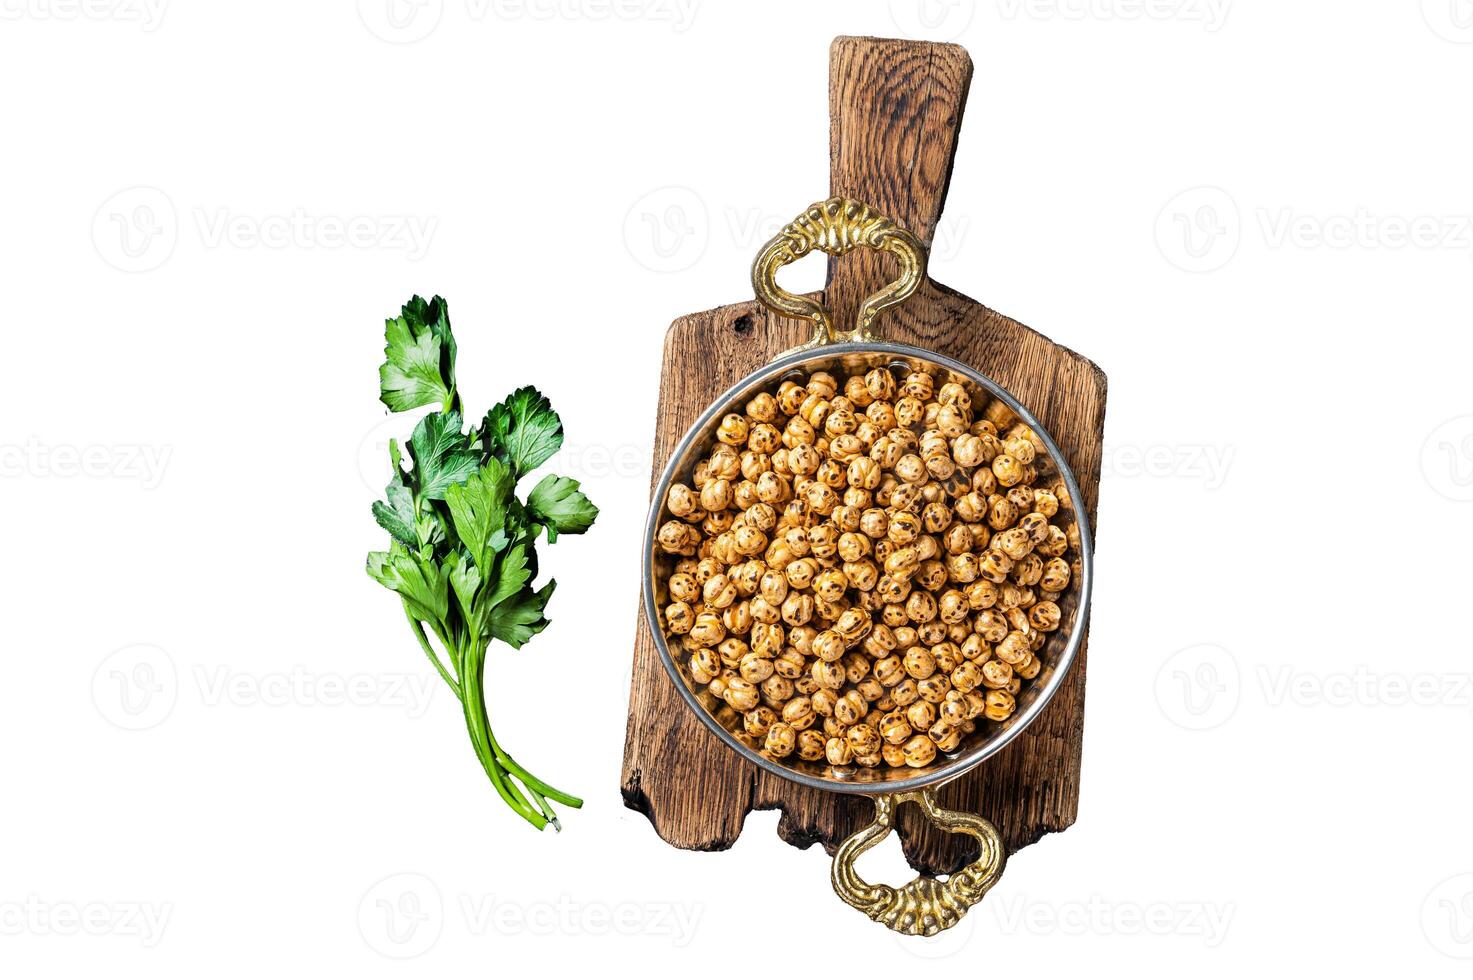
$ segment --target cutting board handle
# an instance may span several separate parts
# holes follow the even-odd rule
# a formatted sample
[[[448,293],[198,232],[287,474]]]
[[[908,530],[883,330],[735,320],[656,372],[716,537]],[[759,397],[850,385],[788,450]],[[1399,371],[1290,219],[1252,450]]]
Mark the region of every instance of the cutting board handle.
[[[941,215],[951,175],[963,110],[972,74],[972,62],[965,49],[957,45],[905,40],[838,36],[830,48],[831,195],[860,201],[887,215],[930,247]],[[895,270],[877,255],[854,255],[829,260],[827,300],[841,322],[850,322],[861,302],[895,276]]]

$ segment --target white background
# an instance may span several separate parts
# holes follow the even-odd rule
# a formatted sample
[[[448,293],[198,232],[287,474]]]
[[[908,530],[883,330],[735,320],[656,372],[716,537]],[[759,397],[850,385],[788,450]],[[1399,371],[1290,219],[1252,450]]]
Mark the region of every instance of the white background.
[[[933,969],[1048,976],[1119,960],[1141,977],[1228,976],[1281,958],[1356,975],[1465,976],[1473,953],[1468,553],[1473,502],[1473,183],[1469,182],[1473,7],[1465,0],[1383,3],[1115,0],[818,3],[553,0],[352,4],[0,0],[5,163],[0,218],[6,328],[0,407],[6,538],[0,837],[0,970],[9,976],[498,975],[527,970],[689,969],[713,976],[816,969],[858,976]],[[729,853],[679,853],[620,802],[618,786],[661,338],[673,316],[747,298],[749,258],[778,224],[827,192],[826,49],[836,33],[958,39],[977,63],[954,179],[931,268],[935,277],[1091,356],[1110,376],[1081,812],[1078,825],[1018,854],[987,901],[951,934],[929,942],[896,940],[830,894],[825,855],[780,844],[774,813],[755,813]],[[581,479],[603,512],[593,532],[542,552],[560,584],[544,635],[491,659],[491,716],[499,734],[539,775],[588,797],[561,835],[535,833],[503,807],[477,768],[459,714],[406,632],[397,601],[362,574],[363,554],[383,541],[367,510],[385,476],[387,426],[376,398],[383,321],[414,291],[450,299],[466,403],[478,412],[519,384],[537,383],[565,417],[569,445],[552,466]],[[862,868],[894,882],[904,873],[893,842]],[[816,260],[794,283],[818,285]]]

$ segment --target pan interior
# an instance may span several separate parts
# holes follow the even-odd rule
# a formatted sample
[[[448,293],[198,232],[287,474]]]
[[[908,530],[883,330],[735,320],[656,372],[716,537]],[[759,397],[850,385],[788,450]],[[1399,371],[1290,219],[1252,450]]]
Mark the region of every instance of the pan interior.
[[[648,624],[663,661],[686,701],[726,744],[759,765],[783,777],[821,789],[842,792],[899,791],[943,781],[964,772],[996,752],[1034,720],[1059,687],[1079,647],[1087,614],[1091,569],[1091,551],[1087,518],[1077,511],[1080,490],[1058,446],[1030,413],[995,382],[959,362],[916,348],[895,344],[839,344],[810,351],[792,351],[744,379],[713,403],[677,446],[656,488],[647,530],[644,576],[644,601]],[[690,483],[696,463],[710,453],[722,416],[743,406],[757,392],[773,390],[784,380],[802,381],[814,371],[827,371],[839,379],[877,367],[890,367],[899,379],[918,369],[933,374],[938,387],[951,381],[965,386],[979,410],[992,398],[1001,399],[1039,436],[1046,450],[1035,458],[1039,487],[1063,483],[1068,491],[1053,522],[1065,529],[1077,524],[1081,549],[1068,555],[1078,571],[1068,590],[1058,599],[1062,622],[1037,654],[1043,664],[1040,673],[1018,692],[1016,712],[1003,723],[977,719],[978,728],[951,753],[939,754],[927,767],[898,769],[831,766],[828,762],[773,758],[762,749],[760,740],[742,731],[741,717],[691,679],[680,644],[670,645],[660,626],[660,611],[669,603],[664,584],[676,559],[658,551],[654,534],[667,515],[664,509],[665,494],[672,482]]]

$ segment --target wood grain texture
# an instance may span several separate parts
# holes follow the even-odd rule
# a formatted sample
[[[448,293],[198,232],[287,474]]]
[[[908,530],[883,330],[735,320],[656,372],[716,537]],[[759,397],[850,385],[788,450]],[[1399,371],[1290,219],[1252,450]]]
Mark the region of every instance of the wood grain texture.
[[[646,814],[662,838],[681,848],[716,850],[732,846],[750,810],[780,808],[779,836],[798,847],[822,843],[831,853],[842,839],[872,819],[868,799],[813,791],[764,772],[724,746],[687,707],[665,671],[641,613],[636,639],[622,784],[625,804]],[[831,50],[833,191],[872,203],[928,242],[941,214],[971,69],[965,51],[952,45],[840,37]],[[1056,440],[1075,472],[1093,523],[1098,487],[1106,385],[1103,373],[1084,357],[930,279],[910,300],[880,317],[881,335],[955,357],[995,379],[1033,411]],[[1011,852],[1073,823],[1078,807],[1086,649],[1081,647],[1076,665],[1045,712],[1003,751],[938,793],[943,806],[980,813],[997,824]],[[745,302],[679,318],[667,331],[654,450],[653,484],[682,435],[715,396],[779,353],[807,339],[812,327]],[[908,807],[901,812],[900,835],[907,858],[916,869],[929,874],[949,873],[976,857],[971,839],[934,832]],[[848,323],[860,300],[894,273],[869,255],[853,254],[830,263],[829,284],[819,296]]]

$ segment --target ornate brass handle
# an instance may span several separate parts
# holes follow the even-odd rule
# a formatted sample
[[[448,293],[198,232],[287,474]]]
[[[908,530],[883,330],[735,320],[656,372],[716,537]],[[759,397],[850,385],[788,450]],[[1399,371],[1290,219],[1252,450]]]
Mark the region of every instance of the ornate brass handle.
[[[816,346],[836,340],[831,315],[813,299],[786,291],[775,283],[776,270],[816,249],[840,257],[859,245],[895,255],[902,271],[898,279],[870,297],[861,305],[855,327],[847,339],[859,341],[876,340],[872,327],[878,313],[905,300],[915,292],[924,277],[926,261],[925,247],[911,234],[868,205],[840,197],[814,204],[791,222],[763,247],[752,266],[752,282],[758,300],[770,309],[784,315],[812,320],[816,324],[815,335],[807,346]]]
[[[907,935],[931,936],[952,926],[999,880],[1006,860],[1006,853],[996,827],[981,817],[939,807],[930,788],[875,797],[875,821],[846,839],[835,854],[832,869],[833,890],[846,902],[892,930]],[[948,832],[968,834],[977,838],[982,846],[978,859],[950,876],[946,882],[920,876],[898,889],[885,884],[873,885],[863,880],[855,870],[856,859],[891,833],[897,804],[914,801],[933,824]]]

